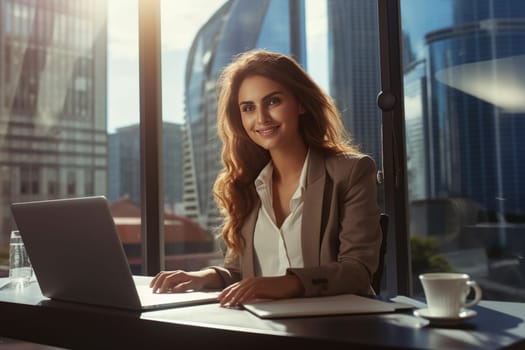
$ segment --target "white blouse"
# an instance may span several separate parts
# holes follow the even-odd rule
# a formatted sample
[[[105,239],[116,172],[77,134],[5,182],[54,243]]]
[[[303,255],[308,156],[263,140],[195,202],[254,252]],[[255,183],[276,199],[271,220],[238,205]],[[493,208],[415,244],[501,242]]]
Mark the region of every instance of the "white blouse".
[[[306,176],[310,152],[308,152],[301,173],[298,186],[290,201],[290,205],[291,213],[287,216],[279,229],[276,224],[275,215],[273,208],[272,183],[273,163],[270,161],[263,169],[255,181],[255,186],[261,201],[261,206],[259,211],[254,233],[254,264],[256,276],[281,276],[286,274],[287,268],[292,267],[298,268],[304,266],[301,244],[301,227],[304,199],[304,193],[306,186]]]

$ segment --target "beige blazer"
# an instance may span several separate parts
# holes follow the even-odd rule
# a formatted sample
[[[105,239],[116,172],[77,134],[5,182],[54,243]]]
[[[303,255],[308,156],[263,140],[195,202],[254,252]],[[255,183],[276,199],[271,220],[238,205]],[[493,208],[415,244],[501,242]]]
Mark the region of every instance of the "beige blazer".
[[[334,295],[344,293],[374,294],[371,284],[372,274],[377,270],[381,237],[379,221],[380,211],[377,204],[376,169],[374,161],[369,156],[349,154],[325,157],[318,151],[312,150],[307,176],[302,223],[302,248],[304,268],[288,268],[287,273],[296,275],[302,282],[306,296]],[[241,255],[234,254],[231,250],[227,251],[224,262],[224,267],[214,267],[224,281],[224,287],[245,277],[254,276],[254,257],[253,236],[260,203],[253,210],[242,227],[242,235],[245,241],[245,245]]]

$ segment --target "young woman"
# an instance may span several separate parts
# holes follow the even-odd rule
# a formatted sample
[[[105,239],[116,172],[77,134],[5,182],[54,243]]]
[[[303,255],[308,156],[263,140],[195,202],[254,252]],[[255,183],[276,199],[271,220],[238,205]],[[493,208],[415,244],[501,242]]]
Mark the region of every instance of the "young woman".
[[[361,153],[351,144],[332,99],[318,87],[298,63],[288,56],[263,50],[253,50],[239,56],[223,70],[219,80],[218,133],[223,143],[222,156],[223,167],[214,186],[214,195],[225,219],[221,234],[227,248],[223,267],[214,266],[198,271],[165,271],[156,275],[150,284],[154,292],[175,292],[208,288],[224,289],[219,297],[221,305],[233,306],[255,298],[282,298],[356,293],[372,295],[371,278],[378,265],[380,240],[379,211],[376,199],[375,164],[371,158]]]

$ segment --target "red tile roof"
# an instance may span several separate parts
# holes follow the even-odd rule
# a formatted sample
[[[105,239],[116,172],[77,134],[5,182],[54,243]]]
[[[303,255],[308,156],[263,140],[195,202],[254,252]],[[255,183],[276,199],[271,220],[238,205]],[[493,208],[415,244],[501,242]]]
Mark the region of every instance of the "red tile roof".
[[[121,239],[122,243],[126,244],[135,243],[140,243],[141,227],[140,228],[141,218],[141,208],[128,198],[123,198],[110,203],[110,210],[114,219],[117,230]],[[170,213],[165,213],[164,222],[165,243],[188,242],[198,242],[213,240],[212,234],[202,228],[197,224],[186,217]]]

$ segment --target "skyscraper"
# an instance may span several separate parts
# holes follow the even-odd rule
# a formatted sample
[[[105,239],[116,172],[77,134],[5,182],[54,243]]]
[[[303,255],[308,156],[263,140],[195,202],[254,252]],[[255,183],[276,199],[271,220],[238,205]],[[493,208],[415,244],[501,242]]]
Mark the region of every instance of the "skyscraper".
[[[212,187],[220,167],[220,143],[216,135],[216,81],[222,68],[231,61],[234,56],[244,51],[255,48],[263,48],[294,55],[299,62],[305,65],[305,50],[304,4],[302,0],[241,0],[229,0],[217,11],[199,31],[191,47],[187,62],[185,86],[186,123],[187,131],[185,148],[184,199],[187,215],[200,223],[203,227],[213,229],[220,223],[218,214],[212,194]]]
[[[5,245],[12,225],[9,204],[18,201],[99,194],[105,194],[107,169],[106,102],[106,13],[105,0],[46,1],[1,0],[0,5],[0,104],[0,179],[1,183],[0,202],[0,246]]]
[[[349,131],[355,143],[360,146],[361,150],[374,158],[379,169],[382,163],[381,134],[381,113],[376,103],[376,97],[380,90],[380,79],[378,15],[377,2],[366,0],[328,0],[328,44],[330,89],[330,93],[342,115],[345,126]]]
[[[140,126],[136,124],[118,128],[115,133],[109,135],[109,143],[108,158],[111,165],[108,169],[108,198],[113,201],[123,198],[128,198],[137,205],[141,204],[140,138]],[[163,174],[166,179],[163,194],[166,212],[172,212],[177,204],[182,206],[183,148],[183,140],[184,136],[183,125],[174,123],[163,122],[162,126],[163,154]],[[185,214],[181,212],[177,214]]]
[[[467,0],[448,2],[433,17],[433,22],[418,21],[418,15],[409,11],[417,11],[417,4],[413,1],[405,0],[402,5],[406,15],[403,22],[408,39],[403,42],[415,48],[413,60],[405,66],[405,95],[413,99],[420,98],[419,103],[422,107],[418,130],[422,131],[425,142],[422,151],[417,149],[421,144],[412,144],[408,134],[407,152],[409,159],[419,159],[418,170],[412,172],[409,187],[424,185],[423,193],[426,199],[454,197],[472,199],[486,211],[495,215],[525,215],[525,186],[519,176],[525,172],[523,157],[525,146],[525,107],[509,105],[504,97],[513,91],[497,91],[493,89],[513,89],[516,72],[523,72],[525,49],[525,3],[511,0],[492,1],[488,0]],[[413,92],[416,80],[425,81],[417,93]],[[407,118],[407,134],[413,128]],[[416,77],[414,67],[420,66]]]

